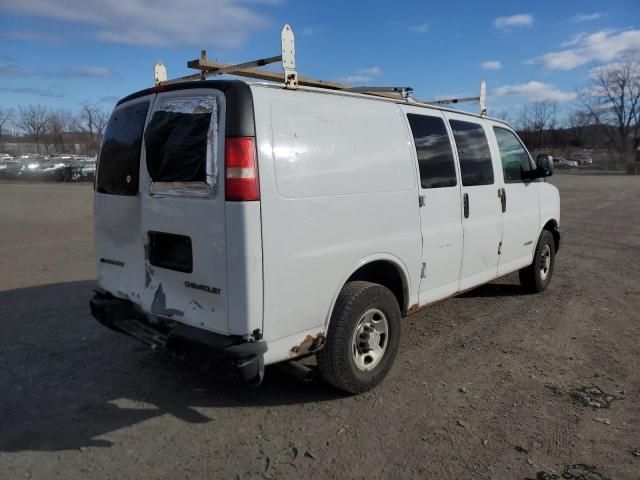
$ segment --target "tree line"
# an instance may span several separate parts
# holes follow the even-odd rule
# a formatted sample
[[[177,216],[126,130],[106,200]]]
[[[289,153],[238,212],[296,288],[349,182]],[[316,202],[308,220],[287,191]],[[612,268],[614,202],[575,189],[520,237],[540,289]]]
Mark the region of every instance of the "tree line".
[[[4,109],[0,107],[0,144],[7,140],[6,133],[6,127],[10,124],[24,134],[20,140],[35,144],[37,153],[73,153],[76,144],[80,143],[84,152],[93,154],[97,152],[109,118],[109,113],[96,103],[86,102],[81,105],[79,110],[75,112],[65,108],[53,109],[40,105],[20,106],[16,109]],[[11,140],[15,142],[16,138],[12,136]]]
[[[578,91],[577,99],[566,108],[561,108],[556,101],[534,101],[525,105],[517,112],[502,112],[498,115],[513,124],[524,142],[530,150],[545,150],[598,149],[607,150],[617,157],[618,167],[637,159],[640,146],[640,58],[637,57],[595,68],[590,71],[586,85]]]

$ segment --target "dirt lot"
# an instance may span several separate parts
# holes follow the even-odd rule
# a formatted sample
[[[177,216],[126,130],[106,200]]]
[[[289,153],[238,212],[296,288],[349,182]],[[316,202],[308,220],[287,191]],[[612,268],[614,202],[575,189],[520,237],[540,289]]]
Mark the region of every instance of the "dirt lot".
[[[0,478],[168,478],[357,478],[640,479],[640,178],[617,176],[555,176],[552,181],[561,188],[563,241],[551,287],[542,295],[525,295],[512,275],[405,319],[399,357],[390,375],[380,387],[362,396],[346,397],[317,380],[307,385],[270,368],[263,385],[255,390],[208,377],[99,325],[88,313],[88,302],[94,283],[90,185],[0,183]]]

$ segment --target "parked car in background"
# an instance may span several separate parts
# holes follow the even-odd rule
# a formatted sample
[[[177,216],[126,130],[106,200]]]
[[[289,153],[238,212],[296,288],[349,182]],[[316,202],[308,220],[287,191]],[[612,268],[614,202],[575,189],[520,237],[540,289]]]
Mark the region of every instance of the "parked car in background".
[[[570,160],[562,157],[553,157],[553,162],[554,168],[561,169],[569,169],[578,168],[579,166],[578,162],[574,160]]]
[[[0,178],[7,179],[11,179],[16,177],[18,169],[20,168],[21,162],[18,160],[8,156],[6,157],[0,158]]]
[[[22,156],[19,158],[20,162],[20,166],[17,172],[16,177],[22,179],[33,179],[37,178],[40,174],[43,168],[46,168],[46,158],[42,156],[30,156]]]
[[[570,161],[574,161],[578,163],[579,167],[580,166],[590,165],[593,164],[593,160],[591,156],[588,154],[579,153],[577,154],[572,154],[567,156],[566,159]]]
[[[48,181],[64,181],[65,172],[66,164],[59,159],[53,158],[41,162],[41,169],[35,173],[35,178],[39,180]]]
[[[93,181],[95,177],[96,169],[96,159],[89,159],[83,163],[80,169],[79,181]]]
[[[82,181],[93,181],[95,176],[96,164],[95,157],[71,155],[59,155],[46,157],[41,155],[30,154],[16,158],[0,156],[0,178],[42,181],[75,182]]]

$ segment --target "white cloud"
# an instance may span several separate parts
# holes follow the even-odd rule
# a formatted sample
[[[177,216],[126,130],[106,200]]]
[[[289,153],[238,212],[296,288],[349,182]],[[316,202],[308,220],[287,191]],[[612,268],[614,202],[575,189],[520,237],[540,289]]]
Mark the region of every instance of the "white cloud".
[[[13,77],[11,78],[29,76],[30,72],[26,69],[18,65],[11,63],[13,64],[0,64],[0,77]]]
[[[358,69],[355,75],[351,75],[344,77],[340,78],[339,81],[345,83],[352,85],[366,85],[371,83],[375,79],[373,78],[380,75],[383,73],[381,68],[378,66],[373,66],[371,67]]]
[[[588,21],[591,21],[600,19],[606,16],[606,13],[594,12],[596,13],[588,14],[577,14],[571,18],[572,21],[576,23],[580,23]]]
[[[371,81],[373,79],[369,76],[363,75],[351,75],[349,76],[343,77],[338,80],[341,82],[346,83],[352,85],[361,84],[365,84]]]
[[[60,44],[64,42],[60,35],[50,33],[35,31],[9,30],[2,33],[2,36],[11,40],[23,41],[30,42],[50,44]]]
[[[183,0],[178,2],[173,0],[61,0],[53,2],[49,0],[3,0],[0,6],[0,10],[52,19],[79,23],[94,27],[96,38],[106,42],[126,44],[158,46],[191,45],[214,45],[218,47],[235,47],[242,43],[251,32],[266,26],[269,19],[250,8],[253,3],[274,3],[253,1],[237,2],[230,0]]]
[[[20,87],[0,87],[0,92],[5,92],[13,94],[23,94],[51,98],[62,98],[66,95],[60,91],[58,85],[53,85],[48,88]]]
[[[486,61],[481,64],[481,68],[484,70],[498,70],[502,68],[502,65],[500,61]]]
[[[299,33],[303,36],[311,36],[315,35],[321,31],[321,27],[304,27]]]
[[[98,78],[108,79],[114,76],[112,70],[106,67],[100,66],[87,66],[71,67],[55,70],[42,69],[38,70],[34,69],[28,69],[16,64],[0,64],[0,77],[47,77],[53,77]]]
[[[494,27],[501,29],[509,29],[513,27],[531,26],[534,20],[533,16],[529,14],[515,14],[517,15],[499,17],[494,20]]]
[[[594,61],[609,62],[619,59],[627,55],[640,55],[640,30],[628,30],[616,33],[608,31],[602,31],[587,35],[579,34],[562,45],[573,47],[561,51],[548,53],[539,58],[534,60],[544,65],[549,70],[570,70]]]
[[[424,24],[419,24],[410,26],[408,27],[409,31],[413,32],[414,33],[425,33],[429,31],[429,25],[426,23],[422,23]]]
[[[373,76],[377,76],[382,74],[382,69],[378,66],[374,66],[369,68],[363,68],[356,71],[360,75]]]
[[[524,84],[507,85],[494,89],[491,93],[492,96],[500,97],[505,96],[523,96],[530,100],[547,101],[570,101],[576,98],[577,94],[573,92],[566,92],[556,89],[552,85],[536,81],[531,81]]]

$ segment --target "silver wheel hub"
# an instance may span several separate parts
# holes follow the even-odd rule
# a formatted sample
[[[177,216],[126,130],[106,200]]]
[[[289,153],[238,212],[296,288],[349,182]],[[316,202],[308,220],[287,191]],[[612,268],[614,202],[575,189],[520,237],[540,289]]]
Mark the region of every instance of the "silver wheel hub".
[[[541,252],[539,265],[540,275],[542,280],[546,280],[550,270],[551,266],[551,250],[549,245],[545,245]]]
[[[388,343],[389,325],[386,315],[380,309],[372,308],[363,313],[358,322],[353,336],[352,347],[352,351],[354,362],[357,368],[363,371],[369,371],[376,367],[380,362],[385,354]]]

